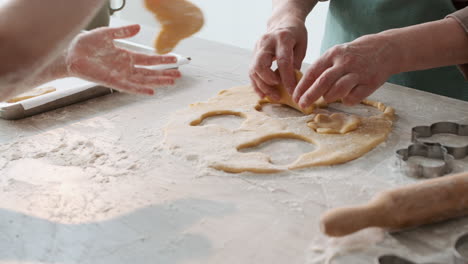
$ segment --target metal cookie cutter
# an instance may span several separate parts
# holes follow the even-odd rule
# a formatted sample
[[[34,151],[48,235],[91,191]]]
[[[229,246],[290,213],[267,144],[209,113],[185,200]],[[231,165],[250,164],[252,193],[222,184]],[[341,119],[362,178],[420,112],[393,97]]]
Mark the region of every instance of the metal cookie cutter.
[[[384,256],[380,256],[377,260],[377,264],[418,264],[416,263],[408,260],[395,255],[382,255]],[[438,263],[432,262],[434,263],[424,263],[427,264],[441,264],[443,263]]]
[[[468,233],[463,235],[456,241],[456,242],[453,249],[454,251],[454,264],[468,264]]]
[[[397,150],[396,154],[399,159],[400,163],[400,167],[404,168],[405,173],[410,177],[423,178],[433,178],[442,176],[451,172],[453,168],[453,161],[454,159],[452,155],[448,154],[447,150],[439,144],[433,144],[429,145],[417,143],[409,146],[408,148],[404,149]],[[441,160],[443,165],[435,166],[426,166],[414,161],[408,161],[409,157],[417,156]]]
[[[418,143],[422,143],[430,145],[437,144],[433,143],[422,142],[420,139],[430,137],[436,134],[440,134],[444,133],[449,134],[453,134],[459,136],[468,136],[468,125],[464,125],[452,122],[440,122],[432,124],[431,126],[417,126],[412,129],[412,142]],[[446,146],[442,145],[447,149],[448,153],[452,155],[456,159],[461,159],[468,156],[468,145],[464,146],[456,147]]]

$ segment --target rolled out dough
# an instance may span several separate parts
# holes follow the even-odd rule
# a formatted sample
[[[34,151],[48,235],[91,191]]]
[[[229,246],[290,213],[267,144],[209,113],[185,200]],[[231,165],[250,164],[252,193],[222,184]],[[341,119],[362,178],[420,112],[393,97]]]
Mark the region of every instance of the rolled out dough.
[[[312,114],[303,116],[282,118],[271,116],[261,111],[261,104],[266,102],[258,99],[251,86],[241,86],[222,91],[216,96],[205,102],[191,104],[189,108],[174,113],[169,123],[165,128],[165,138],[163,144],[166,148],[175,153],[198,159],[210,167],[228,172],[237,173],[249,171],[259,173],[270,173],[315,166],[339,164],[358,158],[366,153],[385,140],[392,128],[394,110],[381,103],[370,101],[362,102],[378,109],[383,113],[368,117],[360,116],[361,125],[354,130],[345,134],[319,134],[306,124],[318,114],[333,114],[325,109],[315,109]],[[314,151],[299,156],[293,163],[286,165],[273,164],[267,154],[256,152],[243,153],[238,150],[253,147],[270,140],[279,138],[304,140],[316,146]],[[215,124],[201,126],[202,119],[220,115],[235,115],[245,119],[238,129],[231,130]]]

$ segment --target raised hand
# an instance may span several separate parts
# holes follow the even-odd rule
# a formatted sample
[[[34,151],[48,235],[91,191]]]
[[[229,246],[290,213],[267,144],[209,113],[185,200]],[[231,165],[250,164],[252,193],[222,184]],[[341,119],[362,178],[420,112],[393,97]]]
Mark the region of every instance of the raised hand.
[[[162,85],[173,85],[176,79],[181,76],[180,72],[174,69],[166,70],[156,70],[139,67],[137,66],[144,66],[176,63],[177,59],[173,56],[150,55],[126,50],[115,46],[113,39],[120,39],[132,37],[138,33],[140,29],[140,25],[131,25],[117,28],[99,28],[92,31],[80,34],[72,41],[66,54],[66,63],[69,75],[81,78],[98,83],[108,87],[127,92],[152,95],[155,87]]]

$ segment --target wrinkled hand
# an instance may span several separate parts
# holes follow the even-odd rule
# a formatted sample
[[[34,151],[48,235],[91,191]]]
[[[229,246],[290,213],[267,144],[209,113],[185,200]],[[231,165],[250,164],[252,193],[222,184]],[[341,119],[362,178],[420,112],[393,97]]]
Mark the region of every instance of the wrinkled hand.
[[[127,92],[152,95],[154,91],[155,86],[162,85],[172,85],[181,75],[178,70],[156,70],[137,67],[136,65],[144,66],[176,63],[177,59],[173,56],[150,55],[126,50],[115,46],[113,40],[132,37],[138,33],[140,29],[140,25],[132,25],[128,26],[115,28],[99,28],[86,33],[82,33],[75,38],[70,45],[66,57],[66,62],[69,75],[78,77],[102,84],[108,87]]]
[[[275,86],[282,82],[288,93],[292,94],[296,85],[295,69],[300,69],[301,65],[306,53],[307,45],[307,31],[303,21],[291,19],[289,21],[275,26],[271,29],[257,42],[254,54],[254,59],[249,74],[253,88],[261,98],[267,96],[275,100],[279,100],[279,94]],[[272,63],[276,59],[280,77],[271,69]]]
[[[357,104],[366,98],[382,85],[391,75],[397,73],[397,52],[390,42],[376,35],[368,35],[349,43],[336,46],[330,49],[313,64],[309,68],[294,91],[293,100],[303,108],[308,107],[322,96],[328,102],[332,102],[341,99],[344,104],[349,105]]]

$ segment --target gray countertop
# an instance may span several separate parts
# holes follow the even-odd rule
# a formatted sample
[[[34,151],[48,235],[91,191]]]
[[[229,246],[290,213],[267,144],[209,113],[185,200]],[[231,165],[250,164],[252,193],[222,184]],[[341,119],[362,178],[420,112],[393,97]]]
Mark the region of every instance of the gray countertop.
[[[270,263],[323,263],[338,252],[331,263],[374,263],[378,254],[397,253],[417,261],[448,257],[448,250],[456,235],[468,230],[468,222],[466,218],[381,237],[378,231],[373,230],[343,239],[328,239],[319,233],[318,218],[327,209],[339,206],[364,203],[381,190],[414,182],[399,172],[395,165],[394,150],[409,145],[411,127],[446,120],[468,123],[468,103],[386,83],[371,97],[395,108],[399,117],[388,140],[361,158],[343,165],[314,168],[269,175],[229,174],[210,169],[167,153],[161,147],[164,126],[173,112],[190,104],[213,97],[219,90],[249,83],[247,73],[251,52],[228,45],[193,38],[182,42],[175,52],[192,57],[192,63],[181,68],[184,76],[174,87],[160,88],[154,97],[147,97],[116,93],[18,121],[0,121],[0,263],[139,263],[177,264],[186,263]],[[133,41],[150,46],[156,30],[145,28]],[[456,171],[467,170],[468,159],[457,162]],[[114,20],[114,25],[125,23]]]

